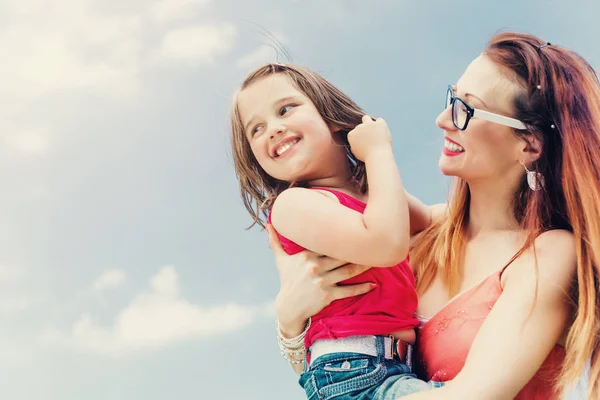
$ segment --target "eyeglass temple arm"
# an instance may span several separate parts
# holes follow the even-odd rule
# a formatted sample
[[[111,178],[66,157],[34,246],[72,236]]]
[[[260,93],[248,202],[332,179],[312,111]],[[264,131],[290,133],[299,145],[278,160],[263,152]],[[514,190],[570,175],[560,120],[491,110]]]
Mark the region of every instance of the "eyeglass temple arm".
[[[474,109],[473,113],[473,117],[486,120],[497,123],[517,129],[523,130],[527,127],[520,121],[516,119],[504,116],[486,111],[477,109]]]

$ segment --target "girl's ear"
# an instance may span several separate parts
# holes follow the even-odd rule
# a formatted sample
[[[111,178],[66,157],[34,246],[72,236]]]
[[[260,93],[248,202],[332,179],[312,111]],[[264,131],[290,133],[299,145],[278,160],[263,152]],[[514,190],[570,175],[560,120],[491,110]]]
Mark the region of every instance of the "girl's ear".
[[[349,132],[344,130],[338,129],[334,129],[336,130],[331,130],[333,139],[336,144],[344,146],[349,146],[349,143],[347,137],[348,133]]]

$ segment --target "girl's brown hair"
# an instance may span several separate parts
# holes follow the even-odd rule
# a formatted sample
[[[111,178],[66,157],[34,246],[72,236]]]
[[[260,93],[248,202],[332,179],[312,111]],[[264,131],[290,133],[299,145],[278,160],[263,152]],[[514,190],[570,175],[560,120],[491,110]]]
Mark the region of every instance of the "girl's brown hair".
[[[248,74],[241,86],[238,93],[258,81],[274,74],[282,74],[289,78],[293,85],[311,100],[328,126],[336,129],[335,136],[336,140],[345,146],[352,178],[361,192],[366,194],[367,188],[367,183],[364,163],[356,159],[350,150],[347,140],[347,133],[361,123],[364,111],[345,94],[320,75],[304,67],[288,64],[271,63],[259,67]],[[246,208],[251,215],[254,221],[252,225],[258,224],[264,227],[273,200],[284,190],[292,185],[304,186],[304,182],[286,182],[278,180],[268,175],[261,167],[252,153],[241,119],[238,107],[236,94],[233,102],[231,114],[231,143],[235,171],[238,179],[242,199]]]
[[[528,232],[528,239],[519,254],[529,247],[540,233],[552,229],[566,229],[572,232],[576,241],[577,261],[577,286],[572,295],[577,307],[575,318],[567,338],[566,357],[558,386],[562,390],[574,384],[584,370],[587,361],[591,360],[588,398],[600,398],[600,102],[600,86],[597,73],[582,57],[570,50],[546,43],[532,35],[513,33],[499,33],[491,38],[483,53],[504,71],[508,78],[518,83],[522,89],[513,100],[516,118],[524,122],[528,129],[513,132],[526,140],[536,138],[542,146],[541,154],[533,168],[544,176],[544,190],[530,191],[524,178],[514,197],[514,214],[521,227]],[[411,253],[411,260],[417,267],[418,289],[421,293],[430,285],[439,270],[452,295],[458,293],[461,276],[460,268],[465,250],[465,238],[470,198],[469,188],[464,180],[454,178],[447,216],[433,224],[422,234]]]

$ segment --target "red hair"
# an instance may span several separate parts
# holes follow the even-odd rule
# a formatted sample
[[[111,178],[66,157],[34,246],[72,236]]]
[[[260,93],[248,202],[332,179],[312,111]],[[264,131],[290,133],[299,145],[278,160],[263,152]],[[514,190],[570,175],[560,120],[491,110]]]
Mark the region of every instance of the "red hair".
[[[526,125],[527,130],[514,130],[514,134],[526,140],[536,139],[542,146],[540,157],[532,166],[544,176],[545,190],[530,191],[524,179],[513,198],[513,212],[520,225],[528,234],[528,239],[521,252],[528,248],[540,233],[552,229],[566,229],[572,232],[576,241],[577,259],[577,282],[571,295],[577,307],[574,321],[568,335],[566,346],[566,356],[558,386],[563,389],[574,384],[585,368],[587,361],[591,360],[588,398],[600,398],[600,84],[596,72],[582,57],[570,50],[544,42],[532,35],[506,32],[493,35],[483,53],[500,68],[507,78],[519,84],[521,90],[513,100],[514,116]],[[433,224],[424,232],[411,253],[412,262],[417,266],[418,290],[423,291],[430,285],[439,270],[452,295],[457,293],[461,276],[460,268],[465,250],[470,193],[466,181],[455,178],[447,217]]]

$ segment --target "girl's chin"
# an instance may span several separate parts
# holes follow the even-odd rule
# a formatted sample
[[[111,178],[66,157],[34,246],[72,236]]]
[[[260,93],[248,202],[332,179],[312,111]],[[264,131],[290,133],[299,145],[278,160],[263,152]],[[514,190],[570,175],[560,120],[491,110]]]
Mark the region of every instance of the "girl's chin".
[[[290,183],[294,182],[296,183],[300,182],[304,182],[308,180],[305,174],[281,174],[277,176],[274,177],[277,179],[284,182]]]

